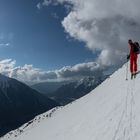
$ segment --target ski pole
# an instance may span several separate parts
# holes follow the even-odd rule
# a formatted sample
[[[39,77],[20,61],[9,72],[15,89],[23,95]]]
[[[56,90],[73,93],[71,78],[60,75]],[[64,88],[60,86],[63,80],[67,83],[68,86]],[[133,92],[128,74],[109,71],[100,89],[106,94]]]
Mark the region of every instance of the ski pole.
[[[126,80],[128,80],[128,61],[127,59],[126,68]]]

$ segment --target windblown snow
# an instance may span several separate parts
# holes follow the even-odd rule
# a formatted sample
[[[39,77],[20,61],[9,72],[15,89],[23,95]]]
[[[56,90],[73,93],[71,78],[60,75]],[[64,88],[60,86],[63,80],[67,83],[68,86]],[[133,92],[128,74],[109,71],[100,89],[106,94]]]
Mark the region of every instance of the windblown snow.
[[[24,125],[19,129],[9,133],[9,134],[0,139],[5,140],[140,140],[140,74],[137,74],[136,79],[130,80],[130,73],[129,73],[127,82],[126,80],[126,63],[124,66],[114,73],[111,77],[106,80],[99,86],[87,95],[72,103],[64,107],[56,108],[37,117],[31,122]]]

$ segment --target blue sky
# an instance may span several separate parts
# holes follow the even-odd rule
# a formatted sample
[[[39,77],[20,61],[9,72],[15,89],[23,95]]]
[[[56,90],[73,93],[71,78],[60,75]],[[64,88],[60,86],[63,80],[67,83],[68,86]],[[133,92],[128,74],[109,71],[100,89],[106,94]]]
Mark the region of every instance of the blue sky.
[[[85,47],[85,43],[76,40],[69,37],[67,33],[66,34],[62,26],[61,22],[67,14],[66,10],[63,5],[44,7],[39,10],[36,6],[39,0],[0,0],[0,37],[1,35],[0,41],[3,46],[0,49],[0,59],[6,59],[8,58],[16,60],[16,65],[32,64],[36,67],[40,68],[44,70],[50,70],[59,69],[64,66],[69,65],[73,65],[79,63],[90,61],[94,60],[96,54],[91,51]],[[57,14],[57,17],[53,16]],[[8,44],[7,46],[3,44]]]
[[[107,72],[112,72],[121,66],[126,62],[126,56],[129,52],[127,41],[131,38],[134,41],[140,41],[140,13],[139,9],[140,1],[138,0],[134,1],[130,0],[125,1],[111,0],[59,0],[0,0],[0,73],[4,74],[30,84],[47,81],[54,81],[79,79],[86,76],[91,76],[95,77],[103,74]]]

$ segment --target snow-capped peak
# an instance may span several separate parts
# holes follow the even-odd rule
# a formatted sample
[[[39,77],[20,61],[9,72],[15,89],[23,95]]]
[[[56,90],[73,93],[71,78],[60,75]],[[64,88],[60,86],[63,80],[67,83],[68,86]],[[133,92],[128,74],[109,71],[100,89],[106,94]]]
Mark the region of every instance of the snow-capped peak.
[[[91,86],[95,84],[95,77],[88,77],[90,76],[82,78],[79,80],[78,79],[76,86],[75,84],[75,88],[76,88],[81,85],[84,85],[86,87]]]

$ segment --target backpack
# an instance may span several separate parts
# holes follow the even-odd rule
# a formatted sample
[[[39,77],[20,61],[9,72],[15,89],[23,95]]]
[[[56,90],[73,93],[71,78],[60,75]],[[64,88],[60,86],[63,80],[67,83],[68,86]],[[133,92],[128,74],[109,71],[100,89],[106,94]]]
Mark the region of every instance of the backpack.
[[[140,54],[140,46],[138,42],[134,42],[133,47],[133,52],[139,54]]]

